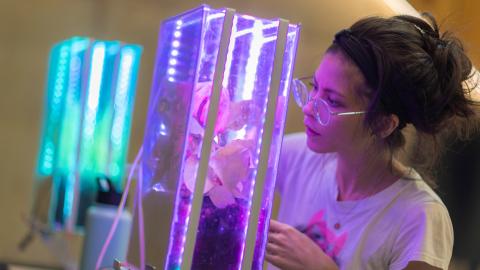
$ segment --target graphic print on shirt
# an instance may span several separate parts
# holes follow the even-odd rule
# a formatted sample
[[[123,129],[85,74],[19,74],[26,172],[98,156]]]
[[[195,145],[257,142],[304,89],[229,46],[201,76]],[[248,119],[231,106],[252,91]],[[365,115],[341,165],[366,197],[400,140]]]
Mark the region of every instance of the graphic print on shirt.
[[[321,210],[314,214],[306,226],[297,226],[296,228],[300,231],[308,236],[330,257],[334,260],[336,264],[340,266],[339,264],[338,255],[344,246],[347,238],[347,232],[337,235],[334,230],[329,229],[325,220],[324,215],[324,210]]]

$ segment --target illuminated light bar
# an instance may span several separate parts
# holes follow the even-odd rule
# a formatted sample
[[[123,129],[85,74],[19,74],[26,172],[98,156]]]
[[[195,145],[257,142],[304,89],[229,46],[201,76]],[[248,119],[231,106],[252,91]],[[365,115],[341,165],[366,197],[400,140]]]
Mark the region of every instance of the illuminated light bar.
[[[122,190],[136,84],[142,48],[134,44],[127,44],[117,41],[104,41],[81,37],[74,37],[57,44],[51,49],[44,111],[43,126],[36,172],[37,186],[51,185],[50,206],[47,222],[55,228],[71,231],[82,230],[87,207],[93,203],[97,192],[96,177],[105,176],[111,179],[118,191]]]
[[[266,241],[266,231],[271,210],[278,157],[285,121],[288,96],[299,33],[299,26],[290,24],[284,20],[267,20],[237,13],[231,9],[213,9],[205,5],[163,21],[161,26],[144,138],[142,164],[143,186],[141,197],[145,211],[156,215],[145,215],[145,244],[156,249],[146,254],[146,261],[158,268],[171,270],[210,269],[261,269]]]

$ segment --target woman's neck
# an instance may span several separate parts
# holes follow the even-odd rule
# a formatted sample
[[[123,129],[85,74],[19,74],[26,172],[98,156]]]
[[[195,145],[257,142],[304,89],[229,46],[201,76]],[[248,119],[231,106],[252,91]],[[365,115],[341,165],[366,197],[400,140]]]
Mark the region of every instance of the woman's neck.
[[[338,196],[337,200],[342,201],[357,200],[369,197],[381,191],[391,185],[403,175],[405,167],[393,158],[388,151],[378,151],[374,154],[366,152],[359,155],[343,155],[339,152],[336,173],[336,180],[338,188]]]

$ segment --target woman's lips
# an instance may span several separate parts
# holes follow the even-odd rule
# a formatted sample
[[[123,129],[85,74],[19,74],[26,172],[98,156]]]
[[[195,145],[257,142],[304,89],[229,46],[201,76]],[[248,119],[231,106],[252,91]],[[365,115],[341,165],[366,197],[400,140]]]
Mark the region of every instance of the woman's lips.
[[[322,135],[316,132],[307,125],[305,125],[307,135],[310,136],[319,136]]]

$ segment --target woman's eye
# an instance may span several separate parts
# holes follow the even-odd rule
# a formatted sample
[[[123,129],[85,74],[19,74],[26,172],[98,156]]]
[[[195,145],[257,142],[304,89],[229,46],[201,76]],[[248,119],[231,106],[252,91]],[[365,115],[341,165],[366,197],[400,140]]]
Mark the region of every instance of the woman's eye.
[[[334,100],[330,98],[327,98],[327,101],[330,106],[335,107],[340,107],[343,105],[338,101]]]

